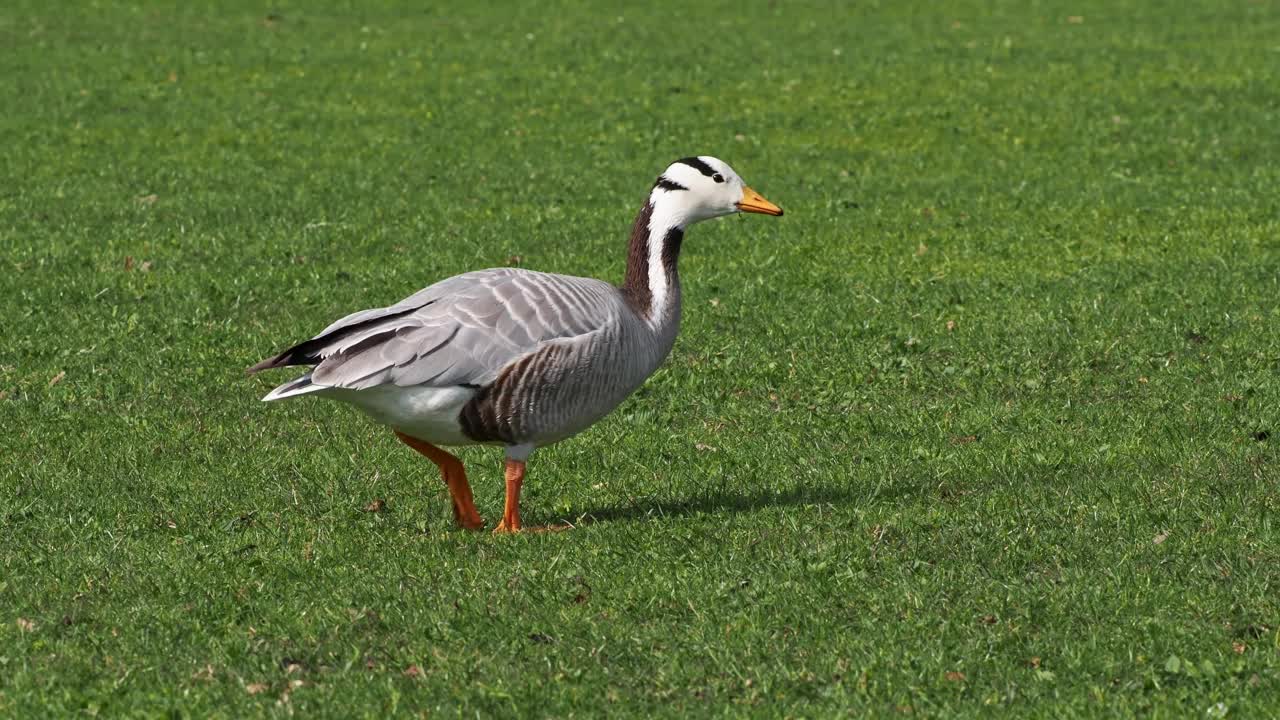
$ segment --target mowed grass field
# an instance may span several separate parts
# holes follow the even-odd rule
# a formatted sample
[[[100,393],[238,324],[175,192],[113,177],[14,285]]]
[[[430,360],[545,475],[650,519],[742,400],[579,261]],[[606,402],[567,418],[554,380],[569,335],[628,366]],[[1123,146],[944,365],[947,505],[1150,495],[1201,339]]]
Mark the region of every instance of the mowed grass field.
[[[1280,707],[1280,9],[1274,2],[636,3],[497,4],[96,2],[59,5],[18,0],[0,11],[0,707],[2,716],[728,716],[1028,716],[1265,717]],[[289,372],[246,378],[242,369],[354,310],[384,305],[455,272],[507,264],[621,281],[628,227],[658,171],[690,153],[723,157],[787,216],[730,218],[691,229],[682,253],[683,331],[669,361],[638,393],[590,432],[533,455],[524,500],[526,523],[574,521],[571,532],[500,537],[456,531],[435,468],[355,411],[314,398],[264,405],[258,399]],[[500,450],[463,450],[482,513],[493,526],[501,512]]]

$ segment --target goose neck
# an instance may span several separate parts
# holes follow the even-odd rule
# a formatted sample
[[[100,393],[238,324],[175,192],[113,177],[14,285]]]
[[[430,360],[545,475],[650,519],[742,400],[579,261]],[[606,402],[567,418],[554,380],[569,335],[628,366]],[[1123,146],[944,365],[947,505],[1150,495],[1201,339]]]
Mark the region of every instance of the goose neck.
[[[678,272],[678,259],[686,224],[685,220],[651,195],[637,217],[630,236],[626,273],[622,291],[631,309],[652,328],[658,329],[678,323],[680,304],[680,286]]]

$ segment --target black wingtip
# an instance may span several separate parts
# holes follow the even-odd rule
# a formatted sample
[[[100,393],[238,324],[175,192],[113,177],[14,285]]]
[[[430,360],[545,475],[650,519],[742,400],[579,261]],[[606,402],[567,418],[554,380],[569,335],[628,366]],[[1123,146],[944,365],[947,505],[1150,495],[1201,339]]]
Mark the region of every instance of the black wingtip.
[[[262,371],[283,366],[282,359],[283,355],[277,355],[262,361],[252,366],[248,367],[245,371],[246,375],[252,375]]]

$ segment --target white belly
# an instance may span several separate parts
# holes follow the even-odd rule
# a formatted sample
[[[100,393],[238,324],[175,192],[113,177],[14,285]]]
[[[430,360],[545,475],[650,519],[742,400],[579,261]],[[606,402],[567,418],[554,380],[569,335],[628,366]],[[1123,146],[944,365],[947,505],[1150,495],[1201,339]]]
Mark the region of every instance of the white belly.
[[[469,445],[476,444],[462,433],[458,420],[459,412],[475,394],[475,390],[457,386],[443,387],[379,385],[368,389],[358,390],[331,388],[320,390],[317,394],[356,406],[376,421],[416,438],[438,445]]]

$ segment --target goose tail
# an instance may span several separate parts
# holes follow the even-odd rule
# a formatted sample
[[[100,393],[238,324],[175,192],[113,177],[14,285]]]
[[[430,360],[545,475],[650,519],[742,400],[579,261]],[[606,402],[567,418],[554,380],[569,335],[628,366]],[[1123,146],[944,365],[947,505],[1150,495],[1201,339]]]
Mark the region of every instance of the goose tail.
[[[317,385],[312,382],[310,373],[283,384],[275,388],[261,399],[264,403],[314,392],[324,389],[324,385]]]

